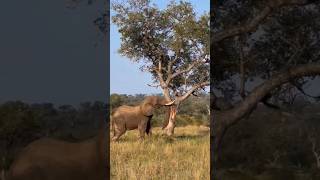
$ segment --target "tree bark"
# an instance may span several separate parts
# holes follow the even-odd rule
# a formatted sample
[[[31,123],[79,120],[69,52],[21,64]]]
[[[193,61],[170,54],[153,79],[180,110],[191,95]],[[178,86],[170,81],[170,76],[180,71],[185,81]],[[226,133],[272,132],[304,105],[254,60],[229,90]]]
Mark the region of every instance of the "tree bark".
[[[253,111],[260,100],[265,96],[271,91],[285,83],[289,82],[292,79],[298,78],[306,76],[311,76],[320,75],[320,64],[309,64],[307,65],[303,65],[296,67],[288,69],[282,72],[275,75],[256,88],[239,104],[233,108],[225,111],[220,114],[214,112],[212,117],[213,127],[213,133],[212,135],[214,139],[214,146],[215,156],[214,158],[216,166],[220,156],[221,146],[223,138],[229,128],[238,123],[241,119],[245,117]]]
[[[176,97],[174,105],[170,106],[170,107],[168,110],[169,115],[167,114],[164,121],[163,128],[168,136],[172,136],[174,133],[175,124],[176,114],[179,106],[181,102],[188,98],[193,92],[199,88],[201,88],[209,85],[210,83],[209,81],[205,81],[198,84],[196,84],[185,93],[184,95]],[[171,99],[169,95],[169,91],[168,88],[163,88],[163,93],[166,99],[170,101],[171,101]]]
[[[175,106],[172,106],[168,107],[168,111],[165,122],[164,121],[164,125],[163,128],[165,132],[168,136],[172,136],[174,133],[176,114],[177,110],[177,106],[173,105]]]

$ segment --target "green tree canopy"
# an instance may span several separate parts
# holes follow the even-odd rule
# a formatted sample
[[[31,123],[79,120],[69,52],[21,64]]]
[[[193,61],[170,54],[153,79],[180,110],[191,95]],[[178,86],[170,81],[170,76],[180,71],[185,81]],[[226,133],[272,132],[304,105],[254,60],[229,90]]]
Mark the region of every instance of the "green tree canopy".
[[[129,0],[125,3],[113,3],[113,9],[115,13],[111,20],[119,27],[119,31],[121,35],[121,46],[118,52],[133,61],[142,63],[141,70],[149,72],[152,74],[154,82],[153,86],[159,86],[163,89],[164,95],[168,98],[169,96],[173,97],[179,94],[180,96],[184,95],[188,96],[192,93],[209,84],[209,13],[197,16],[191,4],[187,2],[182,2],[176,3],[172,0],[165,9],[159,9],[156,5],[151,5],[149,0]]]

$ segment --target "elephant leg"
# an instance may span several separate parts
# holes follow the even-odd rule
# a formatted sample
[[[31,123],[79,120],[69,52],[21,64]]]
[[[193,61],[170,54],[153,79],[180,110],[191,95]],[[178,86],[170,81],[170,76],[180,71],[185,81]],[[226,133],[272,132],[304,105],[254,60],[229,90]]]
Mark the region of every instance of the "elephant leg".
[[[123,135],[126,131],[125,127],[120,127],[116,125],[115,124],[114,135],[112,139],[112,141],[116,141],[121,137],[119,136]]]
[[[150,136],[152,135],[151,126],[151,118],[150,118],[147,123],[146,130],[146,134]]]
[[[145,133],[146,133],[148,121],[143,121],[138,125],[139,135],[140,140],[143,140],[144,138]]]

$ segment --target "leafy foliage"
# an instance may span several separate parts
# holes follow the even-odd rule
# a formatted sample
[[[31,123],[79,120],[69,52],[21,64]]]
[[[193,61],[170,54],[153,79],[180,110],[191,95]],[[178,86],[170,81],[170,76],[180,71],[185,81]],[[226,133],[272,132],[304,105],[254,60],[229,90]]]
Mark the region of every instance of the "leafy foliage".
[[[214,54],[214,65],[212,71],[214,80],[214,87],[224,93],[230,93],[229,89],[234,89],[239,87],[238,81],[240,62],[244,62],[245,72],[244,70],[246,84],[253,80],[264,80],[268,79],[273,75],[283,70],[294,66],[306,64],[313,62],[319,62],[320,35],[319,30],[320,26],[319,21],[320,14],[319,7],[319,2],[301,6],[290,6],[283,8],[278,8],[251,32],[238,35],[222,41],[217,44],[213,44]],[[243,26],[247,24],[264,10],[271,1],[263,1],[258,3],[255,1],[241,1],[231,0],[222,2],[221,6],[216,9],[215,25],[213,27],[213,33],[218,33],[219,31],[237,26]],[[301,87],[313,78],[292,80],[292,81],[298,83],[300,88]],[[285,93],[289,91],[281,91],[284,87],[278,89],[274,94],[282,92]],[[232,92],[235,96],[239,92],[239,89]],[[285,86],[286,90],[296,86]]]
[[[185,93],[188,87],[202,82],[209,81],[209,14],[207,13],[197,17],[190,3],[181,1],[178,3],[171,1],[166,9],[160,9],[154,5],[151,5],[149,0],[129,0],[125,3],[113,3],[112,7],[116,14],[112,18],[112,22],[118,26],[122,41],[119,53],[127,57],[134,62],[141,62],[142,64],[140,69],[144,71],[149,71],[153,75],[154,83],[159,84],[163,89],[169,87],[173,94],[176,92]],[[173,78],[170,83],[165,84],[160,80],[161,78],[165,81],[169,79],[172,74],[188,69],[191,64],[197,62],[196,66],[180,75]]]

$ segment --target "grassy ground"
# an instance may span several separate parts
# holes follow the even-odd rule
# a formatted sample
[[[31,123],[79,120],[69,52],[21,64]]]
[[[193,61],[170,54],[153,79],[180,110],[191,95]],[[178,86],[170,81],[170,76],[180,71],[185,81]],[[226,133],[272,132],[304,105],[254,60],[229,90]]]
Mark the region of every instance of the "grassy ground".
[[[112,142],[110,155],[111,159],[111,180],[136,180],[142,180],[173,180],[177,179],[182,180],[188,179],[203,180],[210,179],[209,171],[210,161],[210,148],[209,129],[205,127],[193,126],[189,126],[185,127],[176,127],[174,138],[168,138],[164,136],[161,136],[162,132],[160,128],[152,128],[153,135],[150,137],[146,137],[144,141],[140,142],[138,139],[138,130],[128,131],[122,136],[118,142]]]

